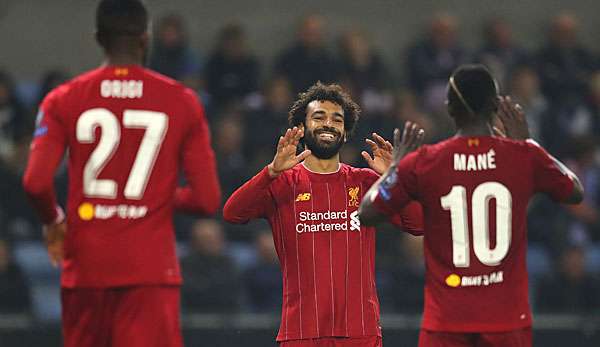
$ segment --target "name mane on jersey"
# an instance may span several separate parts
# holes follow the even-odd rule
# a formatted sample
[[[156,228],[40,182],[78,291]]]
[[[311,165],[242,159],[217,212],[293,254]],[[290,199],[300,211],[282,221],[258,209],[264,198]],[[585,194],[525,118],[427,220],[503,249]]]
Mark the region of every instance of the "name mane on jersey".
[[[297,233],[316,232],[355,231],[360,231],[360,221],[358,218],[358,211],[351,212],[348,219],[348,210],[341,211],[310,212],[304,211],[299,212],[298,219],[303,223],[296,223],[296,229]]]
[[[139,80],[103,80],[100,85],[100,93],[103,98],[111,98],[128,99],[141,98],[143,95],[143,81]]]
[[[487,153],[475,154],[468,154],[454,153],[454,171],[474,171],[491,170],[496,169],[495,156],[495,151],[491,148]]]

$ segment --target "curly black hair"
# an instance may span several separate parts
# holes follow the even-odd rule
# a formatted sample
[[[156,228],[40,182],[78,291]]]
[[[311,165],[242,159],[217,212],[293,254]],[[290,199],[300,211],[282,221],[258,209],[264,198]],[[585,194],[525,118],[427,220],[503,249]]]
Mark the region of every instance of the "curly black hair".
[[[288,122],[291,127],[297,126],[304,123],[306,118],[306,109],[309,103],[316,100],[321,101],[329,101],[341,106],[344,113],[344,126],[347,136],[352,135],[361,112],[360,107],[340,85],[336,84],[324,84],[318,81],[305,92],[299,94],[298,100],[294,102],[288,114]]]

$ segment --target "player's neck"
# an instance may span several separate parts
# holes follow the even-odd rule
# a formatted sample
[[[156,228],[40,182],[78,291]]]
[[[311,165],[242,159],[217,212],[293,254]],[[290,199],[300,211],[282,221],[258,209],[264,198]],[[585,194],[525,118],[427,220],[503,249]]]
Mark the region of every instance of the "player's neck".
[[[112,54],[108,56],[107,56],[105,60],[105,65],[143,65],[143,59],[142,59],[131,54]]]
[[[493,130],[489,123],[479,124],[481,123],[472,123],[474,124],[469,124],[461,126],[458,130],[456,136],[465,136],[467,137],[472,136],[493,136]]]
[[[303,165],[309,170],[313,172],[320,173],[333,173],[338,171],[340,163],[339,158],[339,153],[333,157],[329,159],[320,159],[313,155],[310,155],[304,160]]]

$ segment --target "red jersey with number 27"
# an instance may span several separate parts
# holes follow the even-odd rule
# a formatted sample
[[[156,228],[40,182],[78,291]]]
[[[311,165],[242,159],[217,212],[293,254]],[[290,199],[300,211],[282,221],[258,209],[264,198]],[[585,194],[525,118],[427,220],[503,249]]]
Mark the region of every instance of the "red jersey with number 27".
[[[42,103],[27,169],[23,180],[25,189],[44,223],[51,223],[57,216],[57,204],[52,184],[54,173],[64,153],[68,149],[68,176],[67,229],[62,277],[63,287],[104,287],[152,284],[179,284],[181,279],[175,248],[172,218],[174,209],[198,213],[214,213],[220,202],[220,191],[215,168],[214,155],[210,145],[210,137],[203,109],[194,93],[177,82],[139,66],[105,66],[86,73],[52,91]],[[190,186],[178,188],[178,176],[182,168]]]
[[[556,201],[565,201],[573,191],[572,180],[556,166],[544,149],[531,142],[521,142],[495,137],[455,137],[432,146],[424,146],[401,160],[395,173],[389,176],[381,185],[374,203],[382,211],[399,208],[414,199],[422,203],[425,227],[424,237],[426,269],[425,306],[422,327],[429,330],[455,332],[488,332],[512,330],[531,325],[526,264],[527,237],[526,232],[526,213],[529,200],[537,192],[547,193]]]

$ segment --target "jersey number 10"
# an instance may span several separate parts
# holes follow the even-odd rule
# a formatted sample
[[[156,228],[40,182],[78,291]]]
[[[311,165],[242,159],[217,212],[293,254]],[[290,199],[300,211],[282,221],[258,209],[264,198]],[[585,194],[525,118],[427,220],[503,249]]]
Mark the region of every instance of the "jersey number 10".
[[[99,172],[103,169],[118,147],[121,137],[121,130],[117,117],[109,110],[102,108],[95,108],[83,112],[77,121],[76,130],[76,138],[81,143],[94,143],[96,126],[101,128],[101,136],[97,146],[89,158],[83,170],[83,191],[86,196],[113,199],[117,197],[117,184],[114,180],[97,178]],[[125,198],[138,200],[142,198],[151,172],[166,132],[168,124],[167,114],[144,110],[123,110],[123,127],[128,128],[144,129],[145,132],[123,192]]]
[[[472,194],[471,205],[473,233],[473,249],[476,256],[481,263],[490,266],[497,266],[507,254],[511,243],[512,211],[512,196],[507,187],[497,182],[485,182],[476,187]],[[456,267],[470,267],[468,209],[466,188],[456,184],[447,195],[441,198],[441,205],[444,210],[450,210],[453,250],[453,262]],[[490,249],[489,230],[489,204],[491,199],[496,199],[496,244],[494,249]]]

